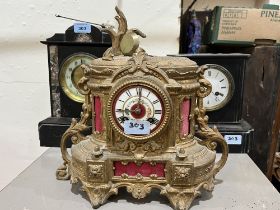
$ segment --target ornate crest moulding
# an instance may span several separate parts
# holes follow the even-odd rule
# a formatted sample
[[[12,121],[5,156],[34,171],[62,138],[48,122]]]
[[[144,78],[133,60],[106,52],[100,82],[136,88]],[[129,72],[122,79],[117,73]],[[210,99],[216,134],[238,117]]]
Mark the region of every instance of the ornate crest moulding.
[[[123,13],[116,7],[117,16],[115,17],[119,25],[118,29],[107,28],[103,30],[110,34],[112,39],[112,47],[105,52],[102,58],[93,60],[92,65],[83,65],[84,77],[79,81],[78,88],[81,94],[86,95],[80,120],[73,119],[72,124],[62,137],[61,142],[61,151],[64,164],[56,170],[56,179],[63,180],[70,179],[72,184],[80,183],[87,194],[93,207],[95,208],[105,203],[108,197],[118,193],[118,188],[124,187],[131,193],[134,198],[141,199],[148,195],[153,188],[160,189],[160,194],[167,197],[174,208],[179,210],[188,209],[193,201],[203,189],[212,191],[214,187],[214,177],[225,164],[228,154],[228,147],[222,136],[216,128],[212,129],[208,127],[208,121],[203,104],[203,100],[211,91],[211,84],[203,77],[206,66],[198,67],[196,63],[186,58],[164,57],[154,57],[147,54],[139,45],[139,36],[146,37],[139,29],[128,29],[126,19]],[[222,155],[220,160],[216,160],[215,148],[218,143],[222,149]],[[67,152],[66,145],[67,141],[72,141],[71,153]],[[90,128],[92,124],[92,134],[85,136],[84,131]],[[195,126],[199,128],[195,134]]]

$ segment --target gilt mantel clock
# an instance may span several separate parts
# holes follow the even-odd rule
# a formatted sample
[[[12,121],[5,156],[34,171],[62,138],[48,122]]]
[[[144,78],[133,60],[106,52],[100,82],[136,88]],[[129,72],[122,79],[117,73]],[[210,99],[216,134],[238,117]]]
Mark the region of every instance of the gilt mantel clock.
[[[127,29],[127,22],[122,12],[116,7],[118,15],[115,17],[119,24],[118,30],[111,28],[103,29],[112,37],[112,46],[104,53],[102,58],[94,59],[89,66],[84,63],[81,67],[84,71],[83,77],[79,81],[77,86],[80,94],[85,96],[81,118],[77,120],[73,119],[71,125],[63,135],[61,141],[61,149],[63,165],[56,170],[57,179],[62,180],[70,179],[72,184],[81,184],[82,190],[86,192],[93,207],[95,208],[106,202],[108,197],[118,193],[118,189],[124,187],[137,199],[141,199],[147,196],[153,188],[160,190],[161,195],[166,196],[174,208],[180,210],[188,209],[193,201],[203,189],[212,191],[214,187],[214,177],[225,164],[228,154],[228,148],[225,140],[216,128],[211,129],[207,124],[208,118],[205,114],[206,110],[203,106],[203,99],[211,93],[211,83],[203,76],[207,67],[203,66],[199,67],[195,62],[187,58],[159,57],[149,56],[139,45],[138,36],[146,37],[139,29]],[[215,149],[218,144],[222,149],[221,157],[217,162]],[[88,129],[91,123],[93,132],[85,136],[84,131]],[[68,142],[72,142],[71,152],[66,147]],[[199,132],[194,132],[197,125]]]
[[[58,147],[62,135],[70,125],[72,117],[79,117],[82,110],[82,105],[84,102],[84,95],[80,94],[77,88],[78,82],[83,76],[83,71],[81,67],[82,64],[90,64],[93,59],[101,57],[106,50],[111,46],[111,41],[109,35],[102,31],[98,28],[90,25],[90,30],[85,33],[79,33],[74,31],[74,26],[70,26],[63,34],[56,34],[42,43],[47,45],[48,51],[49,75],[50,96],[51,112],[51,116],[39,123],[39,131],[40,145],[49,147],[54,146]]]

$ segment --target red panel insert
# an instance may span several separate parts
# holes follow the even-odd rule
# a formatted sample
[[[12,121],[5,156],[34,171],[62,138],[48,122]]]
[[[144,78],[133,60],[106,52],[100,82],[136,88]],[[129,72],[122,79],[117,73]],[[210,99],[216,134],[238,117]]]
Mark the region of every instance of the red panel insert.
[[[182,121],[180,134],[182,138],[183,137],[189,134],[189,123],[190,107],[190,100],[185,98],[182,103],[181,106],[181,117]]]
[[[165,169],[165,164],[163,163],[156,163],[152,165],[150,163],[146,162],[145,162],[138,166],[136,163],[132,162],[130,162],[125,165],[120,161],[115,161],[114,164],[115,169],[114,171],[114,175],[116,176],[120,176],[125,173],[126,174],[130,176],[136,176],[138,173],[145,177],[148,177],[153,174],[157,175],[157,177],[163,177],[165,176],[164,167]]]
[[[94,119],[95,131],[102,132],[103,128],[102,123],[102,107],[101,100],[99,96],[94,96],[93,98],[94,108],[94,112],[95,114]]]

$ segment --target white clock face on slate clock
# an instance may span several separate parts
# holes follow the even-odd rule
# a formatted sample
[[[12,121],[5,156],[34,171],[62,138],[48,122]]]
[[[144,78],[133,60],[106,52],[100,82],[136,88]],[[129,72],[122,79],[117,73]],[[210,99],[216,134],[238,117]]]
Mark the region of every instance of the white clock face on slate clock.
[[[220,109],[226,105],[231,99],[234,91],[234,81],[232,76],[228,70],[223,67],[219,65],[211,64],[207,64],[208,68],[204,73],[204,77],[210,82],[212,86],[212,90],[210,94],[206,97],[203,99],[204,105],[207,111],[212,111]]]

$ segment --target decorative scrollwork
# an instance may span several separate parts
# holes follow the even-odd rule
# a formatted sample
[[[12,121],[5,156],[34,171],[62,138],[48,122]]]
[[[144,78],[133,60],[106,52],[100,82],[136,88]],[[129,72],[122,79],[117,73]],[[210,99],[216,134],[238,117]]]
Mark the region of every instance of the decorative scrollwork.
[[[141,199],[147,196],[151,191],[151,187],[147,185],[141,184],[132,184],[128,186],[127,187],[127,191],[130,193],[132,193],[132,196],[137,199]]]
[[[203,98],[207,96],[211,93],[212,89],[212,86],[210,82],[204,78],[204,74],[205,70],[207,70],[208,67],[206,65],[202,65],[204,66],[199,67],[197,71],[198,76],[199,74],[199,78],[198,82],[200,83],[200,87],[198,91],[197,92],[197,96],[201,98]]]
[[[213,129],[211,129],[208,125],[208,117],[206,114],[205,116],[206,110],[203,106],[203,98],[207,96],[210,89],[210,93],[212,91],[211,84],[206,80],[205,80],[203,75],[205,71],[208,67],[205,65],[200,67],[199,68],[197,72],[199,75],[199,80],[202,87],[200,89],[197,93],[198,97],[197,104],[197,108],[195,108],[194,113],[195,120],[198,125],[199,130],[197,131],[198,136],[204,141],[200,141],[199,143],[206,146],[207,148],[211,150],[215,150],[218,142],[221,146],[222,150],[222,155],[221,159],[217,162],[216,163],[214,167],[214,174],[216,174],[222,169],[226,162],[228,155],[228,146],[225,140],[216,127],[215,125]]]
[[[115,56],[121,55],[123,54],[121,50],[120,45],[121,41],[125,34],[129,33],[133,33],[132,32],[144,38],[147,36],[138,29],[132,29],[128,30],[128,27],[126,18],[121,10],[117,7],[115,7],[116,13],[117,11],[118,16],[114,16],[117,21],[119,26],[117,31],[114,30],[113,27],[107,27],[101,30],[105,32],[106,32],[110,35],[112,42],[112,47],[107,50],[106,51],[104,54],[102,59],[105,60],[112,60],[114,55]]]
[[[169,83],[169,79],[166,73],[161,69],[155,65],[150,63],[149,63],[147,55],[144,50],[139,50],[137,53],[133,54],[131,59],[129,60],[127,65],[118,70],[118,71],[114,76],[112,79],[112,83],[113,82],[127,75],[135,74],[137,71],[142,73],[143,74],[154,76],[165,83]]]
[[[194,111],[195,115],[195,119],[198,125],[199,131],[198,129],[197,135],[203,140],[198,142],[203,145],[205,145],[208,149],[213,150],[215,150],[218,142],[221,146],[222,148],[222,155],[221,159],[217,162],[216,163],[214,167],[214,174],[216,174],[222,169],[226,162],[228,155],[228,146],[225,140],[216,127],[214,126],[213,130],[208,126],[207,121],[208,123],[208,118],[205,114],[206,110],[203,108],[196,108]],[[202,104],[202,100],[200,97],[199,102],[200,106]]]
[[[163,147],[154,141],[150,141],[146,143],[143,145],[143,150],[148,151],[155,152],[157,150],[161,150],[162,148]]]
[[[68,172],[68,168],[67,167],[66,162],[64,162],[63,165],[58,168],[56,172],[56,178],[59,180],[69,180],[70,176]]]
[[[88,176],[89,180],[98,182],[103,181],[104,181],[104,164],[102,163],[98,163],[92,162],[94,163],[89,163],[88,166],[88,173],[87,178]]]
[[[107,76],[111,76],[113,73],[114,72],[113,69],[107,68],[101,70],[97,70],[95,67],[95,65],[90,65],[92,64],[85,66],[85,69],[87,69],[85,74],[87,74],[87,76],[92,75],[96,77],[102,77],[102,75],[105,79]]]
[[[89,79],[87,77],[83,76],[79,81],[77,85],[78,86],[78,90],[82,95],[86,95],[89,94],[90,90],[88,87],[87,83]],[[85,76],[86,69],[89,68],[84,64],[82,64],[81,66],[81,70],[82,68]]]
[[[195,78],[196,76],[196,72],[190,71],[181,72],[175,69],[170,69],[166,71],[167,75],[171,78],[180,80],[181,78],[181,80],[187,77],[191,78]]]
[[[145,154],[149,152],[151,153],[156,152],[156,151],[161,152],[162,148],[162,146],[154,141],[149,141],[144,144],[140,143],[138,143],[138,144],[129,140],[125,140],[116,144],[117,148],[124,152],[130,153],[133,154],[137,154],[137,153],[141,154],[141,157],[144,157]]]
[[[166,196],[169,200],[176,210],[185,210],[189,208],[193,200],[201,194],[200,190],[203,188],[212,192],[214,184],[214,179],[211,177],[210,179],[194,187],[187,189],[177,188],[169,185],[163,186],[156,184],[148,184],[136,183],[134,184],[126,182],[114,184],[110,182],[102,184],[97,184],[93,186],[87,184],[82,181],[82,186],[81,190],[86,192],[90,200],[93,207],[96,208],[105,202],[112,195],[118,195],[118,188],[122,187],[126,187],[128,192],[131,193],[134,198],[139,199],[145,198],[151,192],[152,188],[156,188],[160,190],[160,194]]]
[[[208,191],[213,191],[215,185],[214,184],[214,177],[210,177],[208,181],[203,184],[203,188]]]
[[[116,13],[117,11],[118,16],[114,16],[117,21],[119,26],[117,31],[114,30],[113,27],[107,27],[103,29],[102,30],[110,35],[112,43],[112,47],[110,48],[104,53],[103,58],[105,60],[112,60],[113,56],[121,55],[122,53],[120,47],[120,43],[121,39],[123,36],[127,31],[127,21],[122,11],[117,7],[115,7]]]
[[[165,188],[161,190],[161,194],[166,196],[174,207],[174,209],[179,210],[184,210],[189,209],[190,206],[193,200],[201,194],[199,190],[203,185],[201,184],[194,188],[187,190],[189,189],[177,189],[172,187],[168,184]]]
[[[67,149],[66,145],[67,141],[71,140],[73,144],[77,144],[81,141],[85,139],[85,136],[81,133],[84,131],[88,129],[88,121],[91,115],[91,113],[90,94],[87,94],[85,98],[85,102],[82,107],[83,110],[81,114],[81,118],[79,122],[77,122],[77,120],[73,118],[70,126],[63,135],[61,141],[60,145],[62,157],[64,161],[63,167],[58,168],[56,173],[58,179],[64,179],[67,177],[69,180],[69,169],[68,167],[71,162],[71,157],[67,150]]]
[[[181,166],[177,166],[173,168],[175,169],[174,173],[174,178],[177,179],[188,179],[190,175],[191,169],[186,167]]]
[[[95,208],[99,207],[102,204],[112,195],[118,193],[118,189],[113,186],[112,183],[98,185],[96,186],[89,186],[83,183],[82,190],[86,192],[90,200],[92,206]]]
[[[134,142],[126,140],[123,140],[125,141],[119,143],[116,145],[117,147],[118,148],[122,150],[123,151],[127,151],[125,152],[130,151],[134,151],[136,148],[136,144]]]

